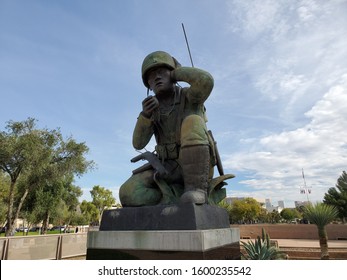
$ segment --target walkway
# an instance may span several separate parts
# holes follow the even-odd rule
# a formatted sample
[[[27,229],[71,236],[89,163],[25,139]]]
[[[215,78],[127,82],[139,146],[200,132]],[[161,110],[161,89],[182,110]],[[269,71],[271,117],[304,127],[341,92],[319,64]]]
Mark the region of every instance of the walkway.
[[[278,246],[281,247],[291,247],[310,248],[320,248],[319,242],[318,240],[306,239],[272,239],[270,240],[275,240],[278,242]],[[340,248],[347,249],[347,240],[328,240],[328,247],[331,248]],[[254,242],[254,239],[241,239],[241,241],[246,242],[253,240]]]
[[[298,239],[277,239],[279,247],[289,247],[314,248],[318,248],[320,247],[319,242],[318,240]],[[331,248],[343,248],[347,249],[347,240],[328,240],[328,247]]]

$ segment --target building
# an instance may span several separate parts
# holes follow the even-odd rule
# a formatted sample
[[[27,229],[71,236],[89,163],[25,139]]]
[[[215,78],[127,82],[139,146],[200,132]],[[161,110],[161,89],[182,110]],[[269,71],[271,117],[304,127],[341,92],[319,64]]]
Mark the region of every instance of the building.
[[[272,199],[265,199],[265,210],[266,208],[267,212],[271,212],[275,211],[280,213],[283,209],[283,207],[277,206],[272,205],[271,200]]]
[[[278,206],[282,208],[283,210],[285,208],[284,203],[284,201],[278,201]]]
[[[295,204],[295,208],[298,208],[302,206],[306,206],[310,205],[310,202],[308,201],[295,201],[294,204]]]
[[[267,210],[269,211],[269,209],[270,209],[274,206],[271,204],[271,200],[269,199],[265,199],[265,205]],[[272,212],[271,210],[270,212]]]

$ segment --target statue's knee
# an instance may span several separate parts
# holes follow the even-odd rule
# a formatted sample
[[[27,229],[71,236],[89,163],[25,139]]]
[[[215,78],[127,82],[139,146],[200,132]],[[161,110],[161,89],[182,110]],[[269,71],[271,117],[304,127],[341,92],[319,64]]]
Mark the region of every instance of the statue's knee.
[[[134,206],[153,205],[157,204],[160,199],[161,195],[158,189],[151,187],[151,174],[146,174],[150,172],[145,170],[145,172],[134,175],[129,178],[120,188],[119,193],[119,197],[120,201],[123,206]]]
[[[120,201],[123,206],[127,205],[132,204],[132,194],[134,186],[135,185],[131,182],[131,178],[126,181],[126,182],[122,184],[119,190],[119,197]]]
[[[201,116],[197,115],[188,115],[183,121],[181,127],[181,145],[182,147],[186,146],[197,145],[207,145],[209,144],[206,125],[204,120]]]

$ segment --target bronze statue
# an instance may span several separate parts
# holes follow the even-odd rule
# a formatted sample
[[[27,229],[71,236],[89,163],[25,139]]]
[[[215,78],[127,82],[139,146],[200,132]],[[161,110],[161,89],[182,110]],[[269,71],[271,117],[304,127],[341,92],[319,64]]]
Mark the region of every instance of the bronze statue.
[[[206,71],[191,67],[182,67],[176,59],[164,51],[157,51],[148,55],[144,60],[142,66],[142,80],[147,89],[147,96],[142,103],[142,110],[137,120],[133,135],[133,145],[135,149],[140,150],[146,146],[154,134],[156,141],[155,153],[145,152],[134,158],[133,162],[143,159],[149,160],[147,164],[133,171],[133,175],[121,186],[119,195],[122,207],[155,205],[160,204],[192,203],[197,204],[216,204],[226,196],[224,180],[235,177],[231,174],[224,175],[216,145],[211,132],[206,129],[206,117],[204,103],[211,93],[214,84],[213,77]],[[214,166],[217,166],[220,174],[218,178],[213,178]],[[176,82],[186,82],[191,86],[182,88]],[[154,92],[154,96],[148,94],[150,90]]]

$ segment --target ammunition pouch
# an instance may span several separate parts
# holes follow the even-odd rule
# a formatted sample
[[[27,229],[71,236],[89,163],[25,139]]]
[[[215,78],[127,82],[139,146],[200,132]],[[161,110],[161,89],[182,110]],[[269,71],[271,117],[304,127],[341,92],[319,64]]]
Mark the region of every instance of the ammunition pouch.
[[[177,143],[174,143],[170,144],[156,145],[155,149],[160,159],[165,160],[169,159],[170,160],[177,159],[179,156],[179,145],[175,144]]]

